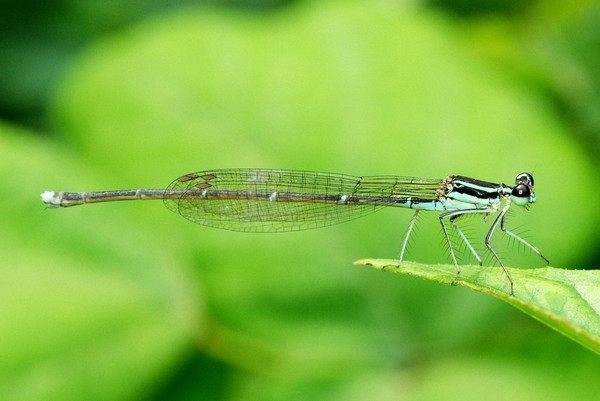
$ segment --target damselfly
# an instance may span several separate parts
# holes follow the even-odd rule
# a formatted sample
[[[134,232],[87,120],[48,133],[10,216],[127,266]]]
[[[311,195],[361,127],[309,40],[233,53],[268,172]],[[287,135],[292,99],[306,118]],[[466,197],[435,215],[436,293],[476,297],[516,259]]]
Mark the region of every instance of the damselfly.
[[[198,172],[183,175],[172,182],[167,189],[143,189],[97,192],[45,192],[41,194],[42,201],[49,207],[66,207],[87,203],[142,199],[163,199],[167,208],[198,224],[235,231],[254,232],[271,232],[292,231],[322,227],[350,220],[374,212],[385,205],[415,209],[402,245],[399,260],[401,265],[408,241],[420,211],[440,211],[439,220],[453,261],[457,270],[453,284],[459,276],[460,270],[448,231],[447,222],[451,224],[481,266],[482,260],[456,223],[458,218],[470,214],[488,214],[499,212],[485,238],[485,245],[500,265],[509,281],[512,295],[514,284],[512,278],[496,252],[489,243],[497,226],[505,233],[524,244],[548,262],[538,249],[505,227],[505,217],[512,204],[527,208],[536,201],[533,176],[523,172],[516,177],[515,187],[492,183],[453,174],[443,179],[428,179],[392,176],[374,176],[358,177],[331,173],[285,170],[257,169],[223,169]]]

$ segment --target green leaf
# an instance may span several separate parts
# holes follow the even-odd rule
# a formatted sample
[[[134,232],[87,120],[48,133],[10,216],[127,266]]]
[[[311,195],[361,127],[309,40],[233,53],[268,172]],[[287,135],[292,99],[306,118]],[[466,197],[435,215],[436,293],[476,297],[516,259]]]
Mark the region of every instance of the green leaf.
[[[503,399],[507,382],[513,399],[589,399],[600,391],[600,382],[589,380],[590,367],[598,358],[561,338],[556,349],[547,344],[555,335],[532,336],[516,324],[509,328],[517,335],[498,350],[494,302],[470,303],[477,295],[464,291],[463,298],[450,289],[438,299],[421,287],[363,269],[342,275],[348,255],[396,254],[399,234],[411,218],[407,210],[389,210],[345,226],[283,235],[250,235],[203,228],[172,215],[158,203],[129,202],[44,211],[38,195],[44,190],[71,191],[161,187],[182,174],[204,169],[254,166],[332,171],[361,175],[384,174],[435,177],[458,173],[496,182],[511,182],[517,173],[534,169],[538,202],[527,215],[515,214],[510,228],[526,223],[533,241],[557,266],[578,265],[595,248],[599,210],[591,201],[563,209],[564,194],[554,189],[559,182],[578,188],[599,180],[596,167],[547,99],[497,66],[476,56],[461,25],[412,2],[401,9],[389,2],[307,2],[273,13],[237,13],[228,8],[196,7],[176,14],[157,14],[130,29],[119,29],[82,49],[46,108],[51,131],[60,136],[51,142],[41,133],[20,135],[13,141],[0,136],[0,184],[2,219],[0,226],[1,285],[0,399],[118,399],[152,398],[156,389],[165,388],[163,398],[203,398],[211,390],[230,400],[396,399],[410,393],[414,399]],[[431,247],[430,241],[415,241],[410,258],[426,261],[442,260],[444,247]],[[424,215],[419,237],[442,240],[436,215]],[[568,349],[568,365],[551,363]],[[419,309],[411,308],[410,299],[419,299]],[[547,224],[549,214],[560,235]],[[439,304],[456,312],[452,319]],[[259,350],[274,350],[267,360]],[[501,151],[501,162],[489,162]]]
[[[600,271],[584,270],[572,270],[549,267],[533,269],[523,269],[507,268],[514,281],[514,295],[510,295],[510,285],[506,277],[498,267],[485,267],[473,265],[461,266],[461,272],[455,283],[480,292],[488,293],[510,304],[569,338],[600,355]],[[401,267],[397,267],[397,260],[383,259],[363,259],[355,262],[356,264],[372,266],[376,269],[415,276],[431,281],[449,284],[453,282],[457,268],[453,265],[430,265],[404,261]]]

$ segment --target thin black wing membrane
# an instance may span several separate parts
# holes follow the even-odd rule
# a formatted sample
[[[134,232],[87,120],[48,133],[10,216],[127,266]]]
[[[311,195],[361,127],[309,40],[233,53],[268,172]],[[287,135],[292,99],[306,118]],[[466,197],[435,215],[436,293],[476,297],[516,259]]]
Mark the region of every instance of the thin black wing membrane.
[[[172,182],[165,192],[165,204],[169,209],[198,224],[235,231],[252,232],[272,232],[293,231],[323,227],[348,221],[374,212],[384,206],[399,205],[397,201],[408,198],[434,199],[442,181],[390,176],[358,177],[339,174],[288,170],[241,169],[203,171],[185,175]],[[169,192],[177,195],[168,197]]]

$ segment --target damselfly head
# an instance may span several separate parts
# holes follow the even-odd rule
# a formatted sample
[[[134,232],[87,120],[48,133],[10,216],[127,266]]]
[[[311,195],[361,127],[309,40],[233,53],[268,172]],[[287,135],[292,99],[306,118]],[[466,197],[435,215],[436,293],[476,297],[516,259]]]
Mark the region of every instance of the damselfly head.
[[[528,173],[520,173],[516,178],[515,182],[515,186],[512,190],[511,195],[512,201],[516,204],[520,206],[525,206],[531,203],[535,203],[536,199],[535,194],[533,190],[534,180],[532,176]]]

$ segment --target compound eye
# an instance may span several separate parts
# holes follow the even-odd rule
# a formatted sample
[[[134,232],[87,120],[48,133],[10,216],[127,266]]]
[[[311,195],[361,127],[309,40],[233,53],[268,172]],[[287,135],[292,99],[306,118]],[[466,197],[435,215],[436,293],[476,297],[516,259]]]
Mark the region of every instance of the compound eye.
[[[515,197],[520,198],[529,198],[531,194],[531,192],[528,186],[522,183],[513,188],[511,196]]]
[[[516,185],[523,184],[527,184],[532,187],[534,186],[534,180],[532,176],[528,173],[521,173],[516,177],[515,182]]]

